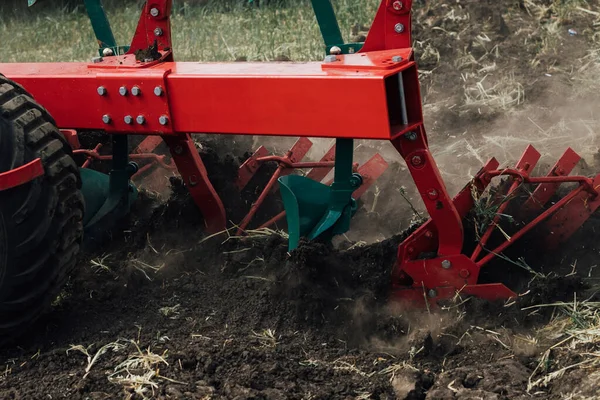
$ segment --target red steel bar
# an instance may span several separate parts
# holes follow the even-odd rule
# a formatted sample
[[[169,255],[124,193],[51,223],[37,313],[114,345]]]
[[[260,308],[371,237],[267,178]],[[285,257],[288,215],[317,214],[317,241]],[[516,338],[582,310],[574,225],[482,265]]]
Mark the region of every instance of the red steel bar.
[[[488,263],[491,259],[511,245],[541,222],[549,217],[557,210],[562,207],[584,190],[584,186],[579,186],[579,187],[570,192],[570,193],[537,217],[513,235],[512,235],[510,239],[502,243],[475,264],[481,267]]]

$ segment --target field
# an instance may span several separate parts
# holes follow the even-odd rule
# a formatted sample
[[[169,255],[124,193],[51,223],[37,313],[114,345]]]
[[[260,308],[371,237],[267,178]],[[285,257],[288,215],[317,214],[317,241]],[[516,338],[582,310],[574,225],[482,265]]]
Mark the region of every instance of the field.
[[[0,350],[0,399],[436,399],[597,399],[600,386],[600,323],[598,217],[591,218],[565,246],[553,252],[523,245],[513,249],[507,261],[490,264],[488,274],[510,284],[520,295],[516,301],[488,303],[472,298],[459,298],[441,310],[400,311],[388,305],[390,269],[394,263],[398,243],[427,215],[404,164],[390,144],[360,141],[357,156],[359,162],[379,151],[391,166],[364,198],[350,231],[331,246],[309,242],[289,254],[284,230],[255,230],[243,238],[229,232],[207,237],[202,231],[202,218],[185,189],[175,179],[166,195],[144,192],[128,218],[101,240],[90,244],[81,256],[76,274],[35,329],[9,348]],[[414,46],[419,64],[429,143],[451,194],[455,194],[492,155],[504,165],[513,165],[529,142],[542,152],[542,164],[551,165],[569,145],[585,158],[576,169],[588,173],[600,171],[600,117],[597,110],[600,98],[600,4],[594,0],[431,0],[414,2]],[[176,1],[173,22],[175,58],[190,61],[311,61],[323,59],[323,46],[309,1],[255,6],[214,4],[198,6]],[[94,54],[94,37],[85,14],[73,7],[55,8],[42,4],[30,10],[0,4],[0,62],[88,61]],[[247,150],[264,143],[282,153],[294,140],[239,137],[218,138],[197,134],[209,174],[220,194],[230,194],[228,183]],[[335,0],[342,29],[347,38],[365,34],[379,1]],[[137,6],[115,2],[107,8],[120,43],[126,43],[137,22]],[[250,207],[245,197],[227,196],[226,207],[236,215]],[[316,138],[310,158],[319,158],[331,141]],[[272,215],[279,204],[275,201],[262,218]],[[356,102],[369,101],[357,93]]]

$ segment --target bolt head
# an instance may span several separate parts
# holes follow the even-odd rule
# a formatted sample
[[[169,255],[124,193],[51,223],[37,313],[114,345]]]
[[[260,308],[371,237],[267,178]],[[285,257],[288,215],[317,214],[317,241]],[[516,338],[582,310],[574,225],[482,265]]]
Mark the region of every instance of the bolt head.
[[[174,150],[175,153],[179,155],[181,155],[183,152],[183,150],[182,146],[178,145],[177,145]]]
[[[332,46],[329,52],[333,55],[338,55],[342,53],[342,49],[338,46]]]
[[[393,56],[392,58],[392,62],[397,63],[404,61],[402,60],[404,59],[400,56]]]
[[[415,155],[417,156],[413,156],[411,160],[412,165],[416,167],[420,166],[423,164],[423,160],[421,156]]]
[[[405,26],[401,23],[397,23],[394,27],[395,32],[399,34],[404,32],[405,28]]]
[[[452,267],[452,263],[448,260],[443,260],[441,264],[442,268],[446,269],[450,269]]]
[[[110,48],[104,48],[102,52],[104,57],[114,56],[114,51]]]
[[[398,11],[402,10],[403,6],[403,3],[401,1],[397,0],[393,2],[393,9],[397,11]]]
[[[99,56],[95,57],[93,57],[91,61],[93,62],[91,63],[99,63],[103,61],[103,57]]]
[[[124,86],[123,86],[119,88],[119,94],[122,96],[126,96],[128,92],[127,88]]]
[[[124,122],[129,125],[133,123],[133,117],[130,115],[128,115],[124,117]]]
[[[162,96],[163,92],[163,88],[159,86],[158,86],[154,88],[154,94],[157,96]]]
[[[427,195],[430,200],[434,200],[438,198],[438,192],[436,189],[432,188],[427,191]]]
[[[159,27],[158,27],[154,29],[154,35],[158,37],[158,36],[162,36],[163,34],[163,30]]]
[[[158,8],[152,8],[150,11],[151,16],[156,17],[158,17],[160,13],[160,12]]]
[[[107,89],[103,86],[99,86],[97,89],[97,93],[101,96],[105,96],[107,93]]]
[[[138,115],[136,119],[136,122],[141,125],[143,125],[145,122],[145,117],[142,115]]]
[[[428,296],[428,297],[433,298],[437,297],[437,291],[435,289],[431,289],[427,292]]]
[[[102,119],[103,123],[108,124],[111,122],[111,118],[110,116],[106,114],[107,115],[103,115]]]
[[[327,63],[335,62],[339,60],[337,59],[336,55],[331,54],[333,55],[327,55],[324,60]]]
[[[160,125],[164,126],[167,125],[169,120],[167,116],[165,115],[163,115],[159,117],[159,121]]]
[[[404,134],[404,136],[405,138],[410,141],[415,141],[417,138],[417,133],[413,131],[411,131]]]
[[[141,90],[138,86],[134,86],[131,90],[132,95],[135,96],[139,96],[141,94]]]

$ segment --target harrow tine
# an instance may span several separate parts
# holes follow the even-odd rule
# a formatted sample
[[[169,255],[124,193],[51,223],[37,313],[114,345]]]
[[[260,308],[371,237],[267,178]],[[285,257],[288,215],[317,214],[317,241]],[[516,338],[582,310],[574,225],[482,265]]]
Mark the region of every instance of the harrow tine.
[[[278,167],[261,193],[259,197],[252,206],[249,212],[239,225],[237,232],[237,235],[241,235],[248,226],[259,208],[269,194],[271,192],[276,190],[277,179],[281,176],[287,175],[293,172],[293,168],[288,168],[283,163],[279,163]],[[292,147],[286,154],[285,158],[288,163],[297,163],[306,155],[312,146],[312,141],[305,137],[298,139]],[[260,164],[262,158],[268,158],[266,157],[262,157],[255,160]]]
[[[554,214],[550,220],[546,223],[546,227],[550,233],[547,238],[546,243],[550,248],[554,247],[570,238],[596,210],[600,205],[600,195],[596,194],[591,194],[583,189],[583,184],[570,193],[578,192],[576,195]],[[600,174],[595,176],[593,183],[593,189],[597,191],[600,189]]]
[[[314,168],[305,176],[319,182],[323,180],[330,172],[334,167],[329,167],[325,168]],[[335,161],[335,145],[333,145],[325,154],[321,159],[320,162],[330,162]]]
[[[523,208],[524,213],[541,210],[554,194],[559,187],[561,183],[557,182],[558,183],[545,183],[539,184],[526,202],[524,203]],[[565,176],[569,175],[575,166],[582,158],[573,150],[569,147],[549,172],[547,176]]]
[[[153,153],[160,144],[164,142],[161,136],[148,136],[134,149],[133,153],[137,154],[148,153]]]
[[[260,146],[240,167],[238,173],[237,188],[242,191],[256,173],[260,167],[260,163],[256,160],[261,157],[265,157],[269,154],[267,149],[263,146]]]
[[[498,208],[495,216],[482,236],[471,256],[471,261],[476,261],[496,227],[500,219],[500,215],[504,212],[510,201],[504,201]],[[522,173],[524,176],[528,176],[531,171],[532,171],[542,155],[531,145],[528,146],[517,163],[515,169]],[[507,198],[513,194],[518,188],[522,182],[513,178],[513,182],[506,194]]]
[[[368,161],[358,168],[358,173],[362,176],[363,180],[362,185],[353,192],[353,198],[357,199],[361,197],[374,183],[387,169],[390,166],[380,154],[376,154],[368,160]]]

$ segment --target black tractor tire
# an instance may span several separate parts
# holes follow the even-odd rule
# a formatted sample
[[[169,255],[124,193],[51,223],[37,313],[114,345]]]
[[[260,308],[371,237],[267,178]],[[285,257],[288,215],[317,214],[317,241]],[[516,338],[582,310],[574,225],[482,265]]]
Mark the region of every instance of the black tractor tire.
[[[33,99],[24,88],[0,74],[0,173],[17,168],[38,158],[43,162],[45,175],[15,188],[0,191],[0,346],[6,345],[18,335],[24,334],[47,309],[57,297],[68,276],[74,268],[83,237],[83,219],[84,207],[79,170],[73,159],[71,147],[57,128],[55,122],[48,112]]]

